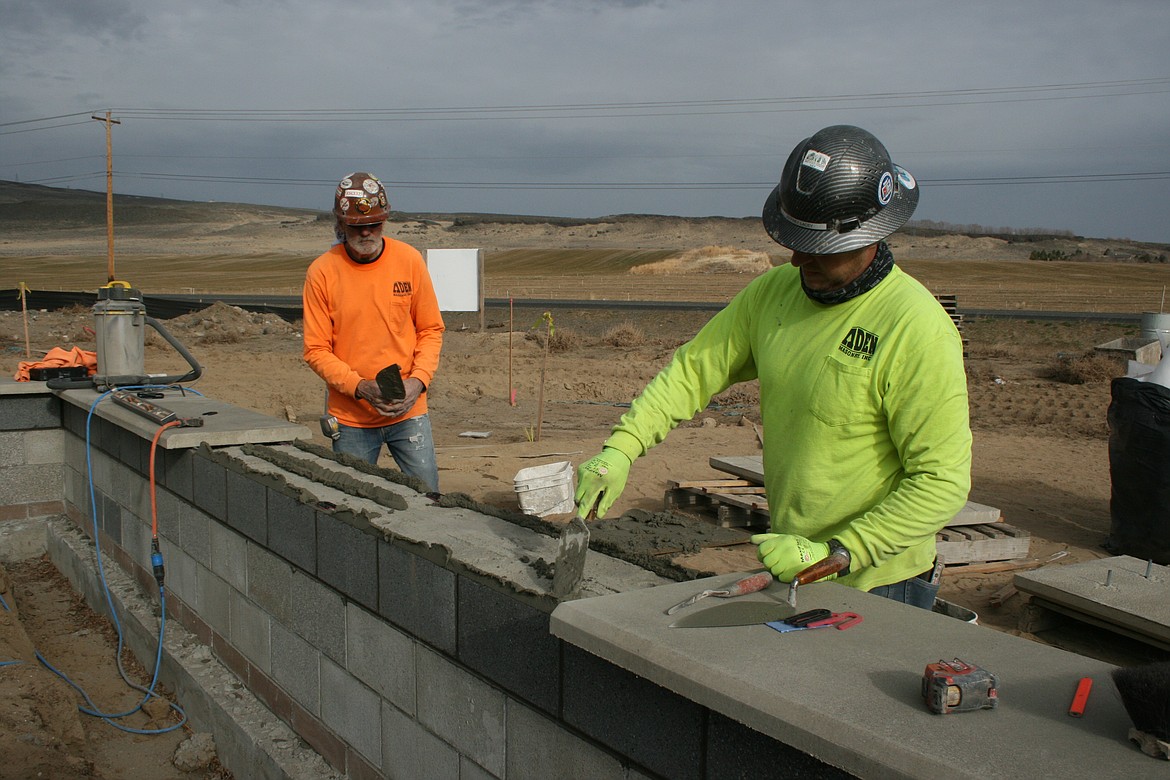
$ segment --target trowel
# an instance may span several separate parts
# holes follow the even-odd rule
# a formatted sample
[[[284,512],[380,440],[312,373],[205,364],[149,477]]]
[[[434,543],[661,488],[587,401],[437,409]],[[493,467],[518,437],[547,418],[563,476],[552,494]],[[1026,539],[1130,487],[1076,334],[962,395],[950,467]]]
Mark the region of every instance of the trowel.
[[[796,574],[790,582],[787,602],[795,611],[797,591],[799,585],[816,581],[845,570],[851,564],[848,554],[842,551],[838,551],[813,564]]]
[[[565,599],[574,597],[579,588],[583,576],[585,560],[589,545],[590,532],[585,521],[575,514],[570,522],[562,529],[554,571],[552,593],[558,599]],[[589,514],[590,520],[595,516],[592,509]]]

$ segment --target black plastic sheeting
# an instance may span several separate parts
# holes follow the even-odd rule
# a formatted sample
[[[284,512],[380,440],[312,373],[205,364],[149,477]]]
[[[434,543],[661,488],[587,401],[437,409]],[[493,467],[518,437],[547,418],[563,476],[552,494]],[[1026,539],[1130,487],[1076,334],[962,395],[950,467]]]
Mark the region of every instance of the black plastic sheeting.
[[[1103,546],[1111,552],[1170,566],[1170,388],[1128,377],[1113,379],[1111,386],[1111,402],[1108,410],[1110,471],[1112,484],[1111,499],[1111,534]]]
[[[290,322],[303,318],[300,297],[274,296],[269,297],[233,295],[142,295],[142,301],[148,315],[160,320],[169,319],[201,310],[219,302],[238,307],[251,312],[273,313]],[[73,306],[92,307],[96,301],[96,292],[60,292],[31,290],[25,292],[26,305],[29,310],[47,310],[52,311]],[[20,293],[16,289],[0,290],[0,311],[21,311]]]

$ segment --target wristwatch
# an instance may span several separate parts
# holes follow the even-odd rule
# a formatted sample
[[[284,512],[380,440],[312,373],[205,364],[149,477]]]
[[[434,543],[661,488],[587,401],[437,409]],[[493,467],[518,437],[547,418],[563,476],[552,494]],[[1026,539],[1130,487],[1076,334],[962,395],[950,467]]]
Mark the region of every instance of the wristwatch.
[[[846,566],[838,573],[839,577],[849,574],[851,563],[851,554],[837,539],[833,538],[828,541],[830,555],[840,554],[846,559]]]

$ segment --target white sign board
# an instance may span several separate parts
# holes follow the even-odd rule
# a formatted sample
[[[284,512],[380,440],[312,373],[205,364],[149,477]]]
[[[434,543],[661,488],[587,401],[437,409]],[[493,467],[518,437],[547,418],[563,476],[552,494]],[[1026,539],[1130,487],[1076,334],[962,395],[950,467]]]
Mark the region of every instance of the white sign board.
[[[446,312],[473,312],[482,311],[482,291],[483,257],[482,249],[427,249],[424,255],[436,293],[440,310]]]

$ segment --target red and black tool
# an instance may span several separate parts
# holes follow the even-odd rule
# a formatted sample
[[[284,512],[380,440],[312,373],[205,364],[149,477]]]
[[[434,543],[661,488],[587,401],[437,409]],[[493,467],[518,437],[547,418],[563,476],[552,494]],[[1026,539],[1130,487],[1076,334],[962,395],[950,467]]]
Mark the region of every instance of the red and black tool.
[[[986,670],[957,658],[950,661],[939,661],[927,665],[922,679],[922,696],[928,708],[936,714],[943,714],[996,708],[998,704],[997,681],[995,676]]]

